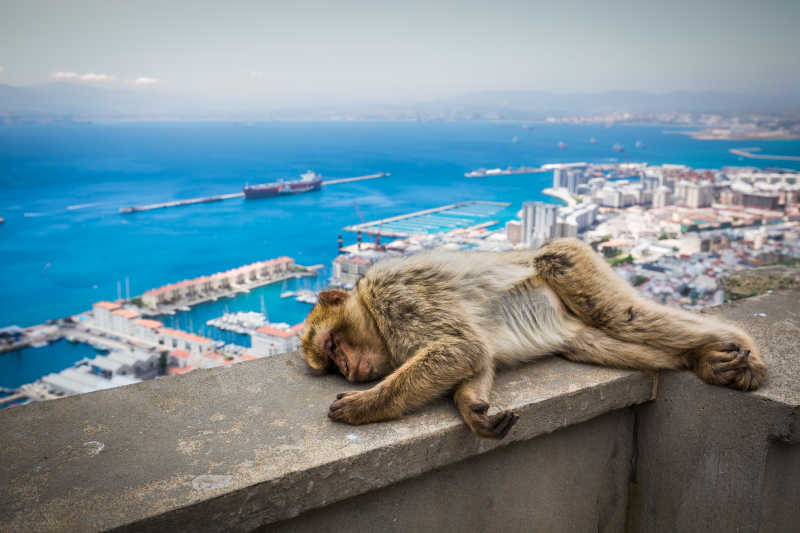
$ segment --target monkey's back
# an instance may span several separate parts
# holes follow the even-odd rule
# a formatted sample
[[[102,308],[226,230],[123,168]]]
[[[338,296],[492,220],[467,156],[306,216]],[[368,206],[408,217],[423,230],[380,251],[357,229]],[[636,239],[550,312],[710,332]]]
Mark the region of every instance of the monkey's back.
[[[438,252],[434,251],[379,261],[369,269],[358,285],[358,291],[372,311],[394,357],[401,361],[412,355],[415,350],[435,336],[465,337],[472,342],[481,342],[498,361],[514,361],[555,350],[555,342],[564,336],[553,330],[562,329],[557,299],[551,291],[535,282],[530,252]]]

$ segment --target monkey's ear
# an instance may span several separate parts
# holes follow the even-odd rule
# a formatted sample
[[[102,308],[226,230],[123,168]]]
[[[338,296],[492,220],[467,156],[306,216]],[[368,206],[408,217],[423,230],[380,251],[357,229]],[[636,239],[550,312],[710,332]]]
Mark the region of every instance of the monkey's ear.
[[[336,289],[332,289],[330,290],[326,290],[321,292],[318,297],[319,302],[323,305],[330,306],[334,306],[341,305],[347,299],[348,293],[344,291]]]

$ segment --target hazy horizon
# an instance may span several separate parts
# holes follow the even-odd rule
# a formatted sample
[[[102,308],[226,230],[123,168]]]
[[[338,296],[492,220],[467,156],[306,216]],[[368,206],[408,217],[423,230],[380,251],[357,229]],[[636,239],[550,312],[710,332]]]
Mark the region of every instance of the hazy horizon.
[[[761,3],[712,1],[696,4],[684,0],[668,3],[616,0],[599,5],[589,1],[545,2],[505,1],[488,5],[476,2],[399,4],[352,2],[261,3],[255,2],[165,4],[148,1],[18,2],[3,0],[0,21],[0,85],[25,86],[61,81],[93,86],[209,98],[220,94],[251,100],[281,100],[297,95],[324,94],[335,100],[420,100],[450,97],[476,92],[542,91],[560,94],[635,91],[661,94],[679,91],[789,96],[800,90],[800,32],[795,31],[800,17],[800,3],[775,0]]]

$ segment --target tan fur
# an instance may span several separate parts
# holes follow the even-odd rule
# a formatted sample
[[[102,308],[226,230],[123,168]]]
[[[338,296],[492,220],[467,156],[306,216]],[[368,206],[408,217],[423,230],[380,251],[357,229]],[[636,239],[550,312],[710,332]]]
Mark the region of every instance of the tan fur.
[[[571,359],[610,366],[636,369],[691,368],[706,382],[747,390],[756,388],[764,378],[765,367],[749,335],[731,325],[683,311],[671,309],[646,300],[612,271],[602,258],[577,239],[557,240],[537,250],[503,253],[463,252],[432,252],[377,262],[351,291],[325,291],[307,319],[303,345],[304,354],[311,367],[319,371],[337,369],[352,381],[365,381],[387,376],[370,390],[340,394],[328,413],[335,420],[358,424],[394,418],[452,390],[456,406],[469,427],[479,436],[502,439],[517,420],[517,415],[508,411],[489,416],[487,411],[494,370],[498,364],[511,364],[550,354],[559,354]]]

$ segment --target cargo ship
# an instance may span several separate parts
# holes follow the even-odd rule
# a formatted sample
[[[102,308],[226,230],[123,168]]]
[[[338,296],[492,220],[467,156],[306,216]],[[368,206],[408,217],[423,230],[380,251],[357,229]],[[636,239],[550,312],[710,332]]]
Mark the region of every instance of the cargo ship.
[[[300,179],[287,181],[281,180],[269,183],[265,183],[251,186],[247,183],[243,188],[243,192],[246,199],[253,199],[271,197],[280,195],[295,194],[319,190],[322,185],[322,176],[310,170],[301,175]]]

